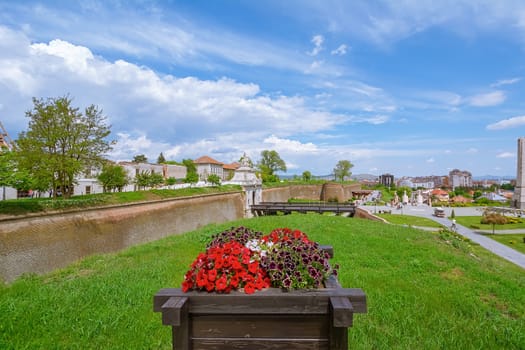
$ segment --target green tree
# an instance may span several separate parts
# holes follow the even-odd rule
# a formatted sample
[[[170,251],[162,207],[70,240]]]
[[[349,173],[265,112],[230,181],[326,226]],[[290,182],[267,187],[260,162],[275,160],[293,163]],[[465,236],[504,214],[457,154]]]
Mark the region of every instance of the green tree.
[[[286,164],[275,150],[263,150],[261,153],[261,159],[258,163],[257,166],[260,171],[263,182],[277,182],[279,179],[275,172],[280,171],[286,172],[287,170]]]
[[[166,160],[162,152],[161,152],[158,157],[157,160],[157,164],[162,164],[166,163]]]
[[[312,176],[311,172],[309,171],[305,171],[302,173],[302,177],[303,181],[307,181],[307,182],[311,180]]]
[[[18,190],[27,190],[32,189],[32,180],[28,172],[23,170],[19,170],[17,164],[16,153],[10,150],[6,147],[0,147],[0,185],[2,188],[2,200],[6,200],[6,187],[10,187],[14,188]]]
[[[165,184],[169,186],[174,185],[178,182],[177,181],[176,178],[172,177],[170,177],[165,180]]]
[[[111,150],[111,142],[106,140],[110,133],[110,126],[106,124],[106,118],[96,106],[90,105],[82,112],[72,106],[71,99],[67,97],[51,98],[46,100],[33,98],[33,109],[25,113],[30,120],[27,132],[20,133],[17,143],[17,156],[20,169],[32,174],[34,186],[39,189],[52,189],[55,198],[59,189],[67,199],[72,195],[75,177],[88,168],[97,167],[103,165],[105,153]]]
[[[102,170],[97,177],[97,179],[103,187],[103,192],[112,192],[117,191],[121,192],[124,187],[129,184],[129,179],[125,170],[122,166],[108,162],[103,165]]]
[[[220,186],[221,182],[221,181],[220,177],[216,174],[210,174],[207,179],[208,182],[215,186]]]
[[[337,164],[333,171],[334,171],[335,180],[337,181],[339,178],[342,183],[344,181],[346,177],[350,177],[352,173],[350,171],[353,166],[353,165],[350,161],[346,160],[340,160]]]
[[[187,167],[186,168],[187,172],[186,173],[185,183],[191,183],[189,184],[197,183],[199,179],[197,172],[197,168],[192,159],[183,159],[182,164]]]
[[[164,183],[164,179],[162,175],[161,174],[148,171],[144,170],[135,176],[135,183],[139,189],[152,188],[158,187],[160,185]]]
[[[134,163],[147,163],[148,161],[147,157],[143,154],[138,154],[140,155],[135,155],[132,161]]]

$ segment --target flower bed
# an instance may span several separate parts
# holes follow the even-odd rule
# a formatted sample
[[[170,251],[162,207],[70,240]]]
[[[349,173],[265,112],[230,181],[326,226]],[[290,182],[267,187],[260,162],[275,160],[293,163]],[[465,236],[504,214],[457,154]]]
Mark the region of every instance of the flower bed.
[[[310,241],[304,233],[297,230],[277,229],[266,235],[240,227],[213,236],[204,253],[199,254],[186,274],[181,289],[162,289],[154,296],[154,311],[162,313],[163,324],[173,326],[173,349],[347,349],[347,328],[352,326],[353,312],[366,313],[366,297],[361,289],[341,288],[336,277],[337,269],[332,268],[329,263],[331,248],[321,247],[318,243]]]

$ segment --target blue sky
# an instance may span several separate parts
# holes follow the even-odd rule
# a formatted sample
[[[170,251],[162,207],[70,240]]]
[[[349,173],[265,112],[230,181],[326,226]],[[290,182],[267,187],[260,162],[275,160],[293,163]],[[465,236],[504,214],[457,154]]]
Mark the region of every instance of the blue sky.
[[[32,97],[44,98],[70,95],[75,106],[98,105],[108,117],[117,144],[108,158],[127,161],[137,154],[146,154],[153,162],[162,151],[167,159],[179,160],[207,155],[225,163],[237,161],[245,151],[256,162],[264,149],[276,150],[288,165],[288,174],[300,174],[307,169],[315,175],[329,174],[340,159],[354,163],[353,173],[391,173],[397,176],[444,175],[454,168],[471,171],[474,175],[516,176],[516,140],[525,135],[525,1],[422,1],[335,1],[90,1],[0,1],[0,119],[13,139],[28,126],[25,112],[32,107]]]

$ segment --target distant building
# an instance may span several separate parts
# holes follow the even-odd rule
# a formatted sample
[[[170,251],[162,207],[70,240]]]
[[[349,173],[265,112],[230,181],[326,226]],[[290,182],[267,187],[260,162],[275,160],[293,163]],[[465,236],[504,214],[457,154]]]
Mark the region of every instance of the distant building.
[[[449,184],[453,191],[456,187],[472,187],[472,175],[470,172],[466,171],[461,171],[458,169],[454,169],[449,173],[449,177],[450,181]]]
[[[390,174],[384,174],[379,176],[379,183],[387,187],[392,187],[394,184],[394,175]]]
[[[241,166],[241,164],[237,162],[234,162],[230,164],[224,164],[223,167],[223,179],[221,180],[227,181],[233,178],[236,170]]]
[[[224,171],[223,166],[224,164],[208,156],[203,156],[198,158],[193,161],[196,167],[197,173],[200,180],[205,181],[207,180],[208,176],[213,174],[218,175],[221,180],[224,179]]]

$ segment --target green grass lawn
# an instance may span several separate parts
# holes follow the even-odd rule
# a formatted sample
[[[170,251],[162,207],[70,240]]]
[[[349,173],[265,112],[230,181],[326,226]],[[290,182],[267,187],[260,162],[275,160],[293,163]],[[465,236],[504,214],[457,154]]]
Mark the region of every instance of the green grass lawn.
[[[499,234],[501,235],[495,234],[497,235],[488,235],[486,236],[508,246],[525,254],[525,244],[524,242],[525,234]]]
[[[215,187],[197,187],[177,189],[173,190],[167,189],[157,189],[129,192],[102,193],[98,194],[75,196],[68,199],[58,198],[54,200],[50,198],[31,198],[0,201],[0,215],[25,215],[29,213],[43,212],[55,210],[67,210],[107,205],[121,204],[145,201],[150,201],[190,196],[228,192],[241,191],[240,185],[226,185]]]
[[[407,215],[377,214],[373,214],[384,219],[393,224],[404,225],[424,227],[432,227],[439,228],[443,226],[430,219],[422,217]]]
[[[472,228],[472,224],[479,229],[484,230],[492,230],[492,224],[480,224],[481,216],[456,216],[455,218],[458,224],[471,228]],[[525,229],[525,219],[524,222],[520,223],[513,224],[495,225],[495,230],[500,230],[521,229]]]
[[[171,349],[171,328],[161,324],[161,314],[152,312],[152,297],[160,288],[179,287],[184,274],[211,234],[240,224],[268,233],[272,228],[285,227],[301,229],[319,243],[333,245],[335,255],[333,262],[341,265],[339,280],[343,287],[363,289],[367,296],[368,314],[354,314],[354,325],[349,331],[349,341],[351,349],[525,349],[525,271],[479,247],[446,235],[354,218],[332,216],[294,214],[242,220],[219,225],[210,225],[193,232],[170,237],[114,254],[91,256],[65,269],[43,276],[26,276],[7,286],[0,286],[0,349]]]

